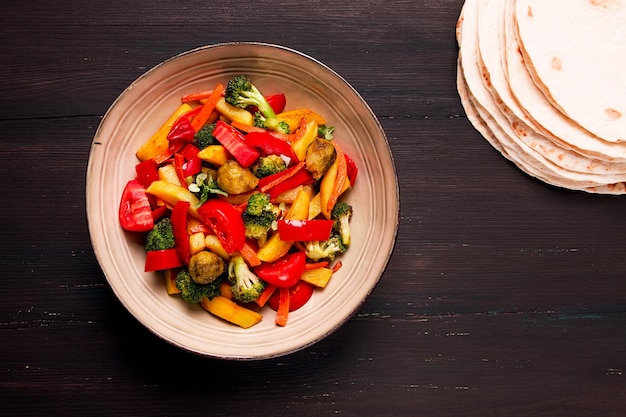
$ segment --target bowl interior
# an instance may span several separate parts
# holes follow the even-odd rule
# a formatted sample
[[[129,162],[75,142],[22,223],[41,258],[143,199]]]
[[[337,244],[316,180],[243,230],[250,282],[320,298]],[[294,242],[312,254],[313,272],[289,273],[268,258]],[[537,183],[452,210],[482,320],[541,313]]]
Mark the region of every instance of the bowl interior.
[[[370,108],[355,90],[336,73],[321,63],[297,51],[274,45],[251,43],[235,43],[207,46],[180,54],[158,65],[133,82],[118,98],[104,116],[93,140],[87,172],[87,213],[92,246],[106,278],[123,305],[148,329],[174,345],[199,354],[230,359],[254,359],[274,357],[296,351],[312,344],[334,331],[353,315],[378,282],[392,253],[398,227],[399,197],[397,180],[392,156],[384,132]],[[135,174],[135,151],[163,122],[180,103],[180,97],[188,93],[212,88],[218,82],[226,83],[231,76],[246,73],[264,93],[283,92],[287,98],[287,108],[309,107],[323,115],[335,129],[335,136],[360,169],[353,188],[343,197],[355,207],[351,224],[352,245],[342,258],[343,266],[333,277],[325,289],[316,291],[310,302],[290,315],[288,325],[283,328],[274,325],[274,312],[266,307],[263,321],[250,329],[242,329],[222,321],[196,306],[166,294],[161,273],[143,273],[145,253],[139,236],[123,231],[118,222],[118,206],[123,187]]]

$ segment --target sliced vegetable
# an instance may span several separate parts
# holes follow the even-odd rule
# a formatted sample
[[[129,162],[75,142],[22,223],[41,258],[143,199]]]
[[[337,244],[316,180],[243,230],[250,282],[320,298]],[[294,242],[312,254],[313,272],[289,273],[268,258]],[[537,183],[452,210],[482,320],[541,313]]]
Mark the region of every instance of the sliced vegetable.
[[[356,177],[357,177],[358,172],[358,168],[356,164],[353,159],[346,154],[344,152],[345,161],[346,159],[347,169],[347,175],[351,185],[354,186]]]
[[[150,159],[149,160],[143,161],[139,163],[135,166],[135,170],[139,181],[144,187],[148,187],[152,182],[159,179],[158,171],[158,167],[154,160]]]
[[[242,167],[247,168],[258,159],[260,153],[254,148],[246,144],[241,133],[223,121],[218,121],[214,130],[213,135],[236,160]]]
[[[269,263],[262,263],[261,265],[254,267],[254,271],[261,279],[270,284],[279,287],[290,287],[296,284],[300,279],[305,267],[306,261],[306,255],[304,251],[299,251],[284,256],[276,261]]]
[[[218,83],[215,88],[210,95],[206,100],[198,114],[192,119],[191,124],[193,128],[196,132],[202,128],[209,119],[215,108],[217,102],[222,96],[224,91],[224,87],[222,84]]]
[[[253,114],[246,110],[232,105],[225,101],[224,97],[221,97],[217,102],[215,106],[216,110],[226,117],[229,121],[240,123],[244,125],[252,126],[254,123],[254,118]]]
[[[172,207],[179,201],[186,201],[190,203],[189,212],[191,215],[197,218],[198,216],[195,206],[199,204],[199,199],[190,191],[185,187],[167,182],[163,180],[159,180],[153,182],[146,190],[147,193],[154,195],[167,203]]]
[[[190,203],[186,201],[178,201],[175,205],[172,211],[171,220],[175,243],[175,248],[181,260],[188,265],[191,254],[189,240],[189,235],[187,231],[187,215]]]
[[[292,312],[297,310],[306,304],[312,296],[314,292],[314,286],[304,281],[300,281],[290,288],[285,288],[280,290],[288,290],[289,296],[289,303],[288,312]],[[272,309],[276,311],[281,308],[280,303],[281,305],[280,295],[275,292],[269,300],[269,304]]]
[[[304,161],[300,161],[295,165],[280,172],[268,176],[260,179],[258,186],[260,192],[266,192],[270,189],[276,186],[282,182],[288,179],[297,173],[306,166],[305,165]]]
[[[288,319],[288,315],[290,307],[290,298],[289,289],[285,287],[278,289],[278,304],[276,308],[277,313],[275,317],[275,324],[283,327],[286,326]],[[272,298],[270,296],[270,301]]]
[[[265,245],[261,247],[257,253],[257,255],[262,262],[272,262],[280,258],[288,253],[294,242],[281,239],[280,233],[274,233],[268,240]],[[308,212],[310,200],[310,193],[303,187],[298,193],[294,201],[284,217],[285,219],[298,220],[304,220],[308,218]]]
[[[168,141],[173,141],[177,140],[189,143],[194,140],[194,136],[196,132],[191,123],[188,117],[182,116],[175,122],[167,136]]]
[[[333,220],[312,219],[314,220],[278,220],[277,225],[281,238],[285,240],[298,241],[322,241],[327,240],[330,236],[334,222]]]
[[[294,141],[292,145],[295,153],[297,157],[300,161],[304,160],[306,156],[306,151],[309,146],[317,137],[318,123],[314,120],[312,120],[307,122],[304,132],[301,137]]]
[[[241,250],[245,242],[245,227],[239,211],[229,203],[217,198],[209,200],[198,208],[197,212],[203,222],[215,233],[223,247],[229,254]]]
[[[307,282],[319,288],[323,288],[326,286],[333,274],[333,270],[325,267],[310,269],[306,269],[303,273],[301,277],[301,281]]]
[[[164,278],[166,289],[167,295],[173,295],[180,294],[181,290],[177,288],[175,283],[177,272],[178,274],[178,268],[174,269],[168,269],[164,271]]]
[[[144,269],[145,272],[158,271],[181,267],[183,264],[179,257],[176,249],[172,248],[173,249],[157,250],[146,252],[145,268]]]
[[[273,285],[267,284],[264,289],[263,291],[255,301],[260,307],[266,306],[265,305],[272,295],[277,289],[279,287],[277,287]]]
[[[221,318],[246,329],[251,327],[258,323],[262,320],[263,316],[259,313],[253,310],[244,307],[221,295],[219,295],[211,299],[203,298],[200,303],[203,308],[216,316]]]
[[[167,138],[167,136],[173,125],[178,119],[182,115],[193,109],[188,103],[182,103],[173,113],[149,139],[137,150],[136,155],[140,161],[151,159],[164,152],[167,150],[170,144]]]
[[[290,177],[269,189],[267,191],[272,201],[276,200],[281,194],[287,191],[295,188],[302,185],[309,185],[314,183],[315,181],[313,177],[307,169],[301,169]]]
[[[126,230],[136,232],[149,232],[154,226],[154,221],[151,207],[146,188],[142,185],[138,179],[133,179],[128,182],[123,190],[119,208],[119,217],[120,225]]]
[[[293,164],[297,163],[298,159],[290,143],[284,140],[277,138],[268,132],[249,132],[244,138],[245,143],[250,146],[260,150],[261,155],[265,156],[270,155],[283,155],[290,159]]]
[[[301,119],[305,119],[306,121],[310,121],[315,120],[318,125],[322,125],[326,124],[325,118],[321,115],[308,108],[301,108],[280,112],[282,113],[277,113],[277,117],[280,121],[284,121],[288,123],[290,127],[290,131],[293,132],[299,127]]]

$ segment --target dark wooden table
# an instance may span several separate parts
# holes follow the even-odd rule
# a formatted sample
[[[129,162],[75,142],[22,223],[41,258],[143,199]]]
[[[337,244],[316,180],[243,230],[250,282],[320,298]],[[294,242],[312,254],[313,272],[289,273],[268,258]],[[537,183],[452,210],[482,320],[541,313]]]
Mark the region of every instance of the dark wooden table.
[[[454,31],[462,0],[321,1],[299,2],[157,1],[108,2],[90,1],[4,1],[0,18],[0,174],[3,200],[0,308],[0,416],[155,416],[625,416],[626,412],[626,280],[625,197],[589,195],[551,188],[523,174],[492,149],[467,121],[455,88],[456,45]],[[259,362],[222,361],[189,354],[159,339],[137,322],[117,300],[99,267],[90,244],[85,211],[85,176],[91,141],[102,116],[120,92],[145,71],[165,59],[198,46],[227,41],[256,41],[280,44],[304,52],[334,68],[362,94],[382,122],[395,158],[401,194],[401,221],[395,250],[382,280],[354,318],[326,339],[295,354]]]

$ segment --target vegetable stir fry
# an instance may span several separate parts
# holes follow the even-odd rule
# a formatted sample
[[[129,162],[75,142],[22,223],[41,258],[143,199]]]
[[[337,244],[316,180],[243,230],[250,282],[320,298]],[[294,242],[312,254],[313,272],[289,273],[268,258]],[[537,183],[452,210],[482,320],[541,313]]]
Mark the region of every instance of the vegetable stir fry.
[[[285,110],[286,98],[282,92],[264,96],[245,74],[230,79],[226,85],[218,84],[211,90],[192,93],[181,98],[181,104],[154,134],[137,151],[136,177],[129,180],[122,193],[119,211],[119,223],[125,230],[144,234],[146,252],[145,271],[159,271],[163,273],[167,293],[190,303],[197,303],[216,316],[246,329],[260,322],[263,316],[259,312],[267,305],[275,311],[275,324],[286,326],[289,313],[303,306],[317,290],[324,288],[332,276],[341,266],[340,257],[350,246],[350,222],[354,208],[342,199],[355,181],[358,169],[334,137],[334,128],[327,125],[323,116],[308,108]]]

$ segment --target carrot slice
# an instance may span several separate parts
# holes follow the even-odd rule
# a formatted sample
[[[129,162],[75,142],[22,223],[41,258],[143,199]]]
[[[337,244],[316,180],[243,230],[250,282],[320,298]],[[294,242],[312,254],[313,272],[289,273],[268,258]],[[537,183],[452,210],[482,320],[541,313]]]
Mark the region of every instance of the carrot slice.
[[[243,132],[247,133],[258,132],[262,133],[266,133],[274,137],[282,140],[288,142],[292,141],[291,135],[265,129],[260,127],[247,125],[236,121],[230,121],[231,126]]]
[[[261,307],[263,307],[276,290],[279,287],[273,286],[275,285],[268,284],[264,289],[257,299],[254,301]]]
[[[290,300],[289,287],[279,287],[279,303],[275,318],[275,323],[278,325],[283,327],[286,326],[288,317]]]
[[[332,210],[344,188],[347,177],[347,163],[343,152],[337,143],[333,140],[332,142],[337,154],[337,159],[338,163],[337,170],[337,176],[331,193],[328,200],[327,207],[327,211],[330,213]]]
[[[258,257],[256,251],[247,241],[239,251],[242,256],[247,263],[252,267],[260,265],[262,261]]]
[[[222,84],[218,83],[214,90],[203,105],[199,113],[195,116],[191,122],[193,127],[197,132],[206,123],[213,112],[216,103],[222,95],[225,89]]]
[[[321,262],[310,263],[306,263],[305,266],[305,270],[311,270],[321,268],[328,266],[329,261],[319,261]]]
[[[186,103],[196,101],[205,100],[209,98],[213,92],[213,90],[206,90],[204,91],[191,93],[186,95],[181,98],[181,103]]]

